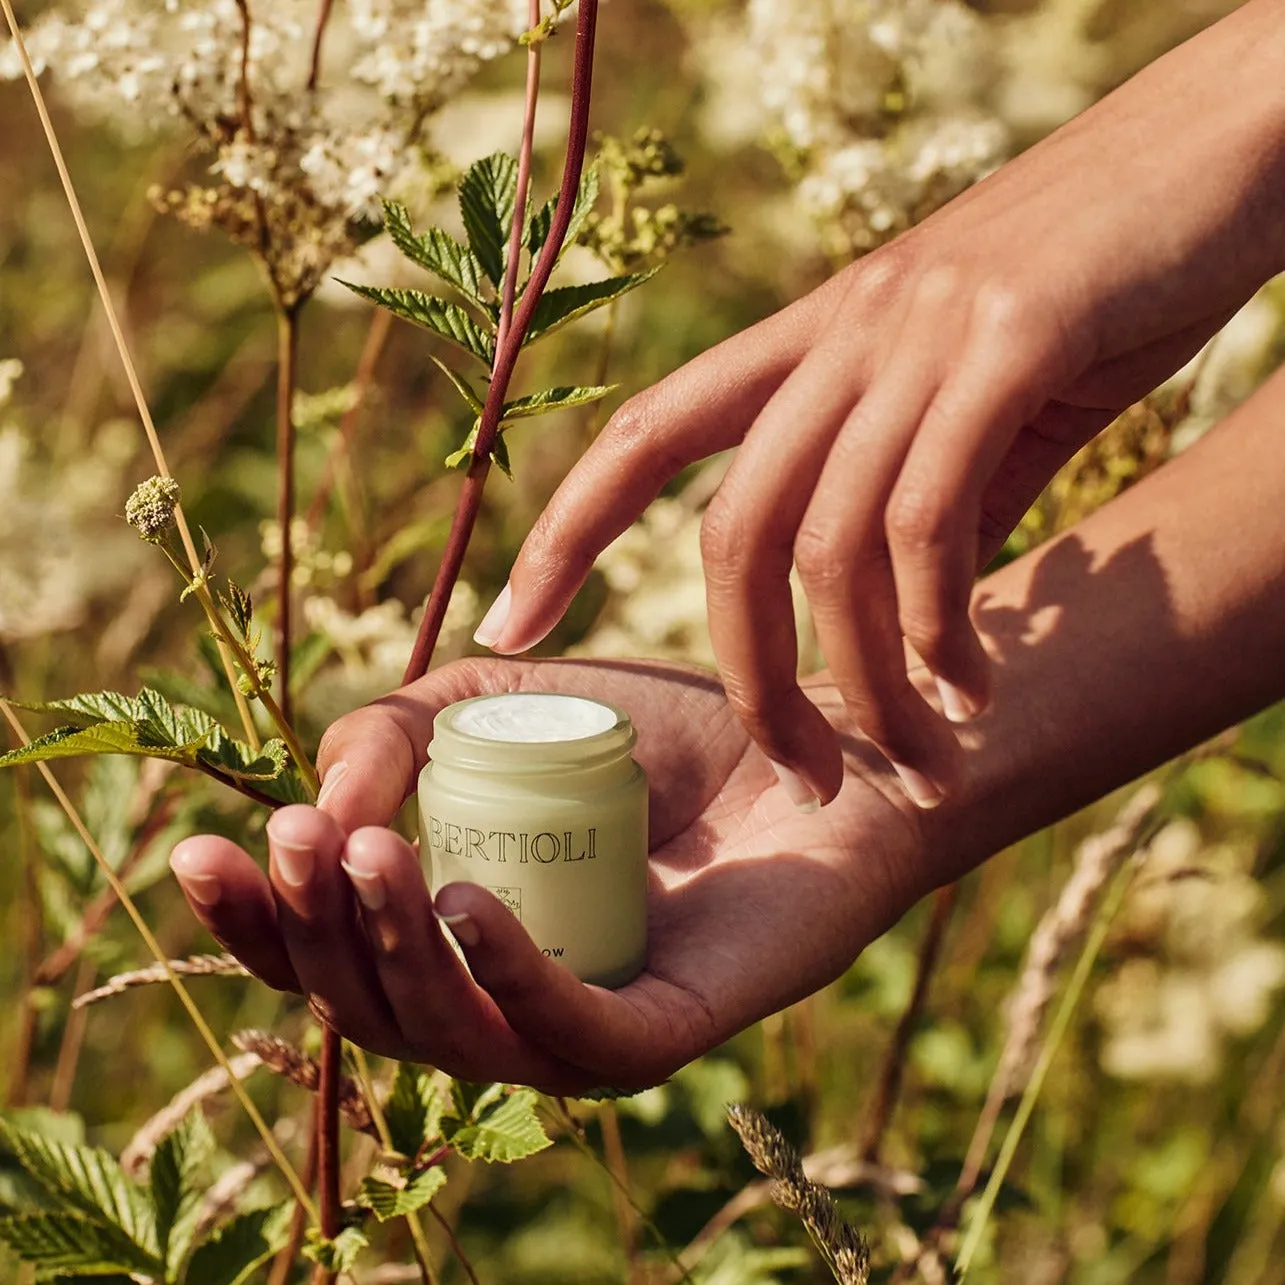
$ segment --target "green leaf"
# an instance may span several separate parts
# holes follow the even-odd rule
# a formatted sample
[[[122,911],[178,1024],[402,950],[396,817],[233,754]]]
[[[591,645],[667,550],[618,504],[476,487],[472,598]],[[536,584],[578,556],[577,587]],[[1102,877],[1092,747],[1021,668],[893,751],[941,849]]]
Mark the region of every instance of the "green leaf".
[[[447,468],[467,467],[477,440],[479,425],[475,422],[463,445],[445,458],[444,463]],[[511,462],[501,426],[497,432],[490,452],[492,460],[508,477],[512,478]],[[4,762],[0,758],[0,766]]]
[[[517,162],[505,153],[498,152],[474,163],[465,173],[459,186],[459,205],[471,249],[497,290],[502,287],[508,240],[516,202]]]
[[[501,422],[537,416],[559,410],[586,405],[596,401],[613,391],[617,385],[605,386],[562,386],[519,398],[505,405]]]
[[[439,1135],[444,1103],[429,1074],[411,1064],[400,1062],[388,1101],[385,1106],[385,1116],[394,1149],[402,1155],[414,1158],[424,1145]]]
[[[536,1153],[552,1145],[535,1112],[538,1095],[531,1089],[520,1089],[497,1099],[484,1096],[470,1110],[467,1118],[448,1117],[443,1119],[443,1133],[449,1143],[463,1157],[491,1162],[510,1163]]]
[[[159,692],[145,687],[134,699],[112,691],[84,694],[54,702],[22,703],[22,707],[39,712],[61,714],[72,722],[0,757],[0,767],[45,760],[96,754],[122,754],[163,759],[194,768],[202,763],[238,780],[269,781],[280,775],[287,757],[281,741],[270,741],[258,752],[229,735],[212,717],[201,710],[173,706]]]
[[[483,403],[464,377],[435,356],[430,353],[430,358],[448,378],[476,416],[480,415],[485,407]]]
[[[256,1210],[239,1215],[227,1222],[193,1252],[183,1277],[184,1285],[240,1285],[285,1243],[288,1224],[294,1205],[290,1202],[281,1207]]]
[[[219,600],[237,631],[243,641],[248,640],[253,618],[253,605],[250,595],[233,582],[229,580],[227,590],[219,594]]]
[[[373,1176],[366,1177],[359,1186],[355,1198],[358,1204],[371,1210],[380,1223],[412,1214],[429,1203],[446,1183],[448,1177],[440,1167],[424,1171],[400,1186]]]
[[[158,1143],[150,1165],[149,1178],[158,1250],[170,1276],[174,1276],[191,1246],[202,1204],[203,1190],[200,1178],[215,1149],[214,1140],[202,1110],[198,1107],[192,1110],[179,1125]]]
[[[63,1211],[0,1217],[0,1239],[25,1262],[35,1266],[35,1280],[44,1281],[69,1276],[162,1275],[162,1266],[156,1257],[134,1243],[117,1228],[76,1214]]]
[[[467,300],[485,311],[489,317],[494,315],[496,306],[483,295],[484,267],[471,249],[460,244],[441,229],[431,228],[421,234],[414,233],[406,209],[397,202],[384,201],[384,225],[399,250],[410,260],[453,287]]]
[[[306,1257],[337,1273],[350,1270],[361,1250],[369,1244],[369,1240],[357,1225],[344,1228],[333,1240],[324,1239],[315,1227],[307,1231],[307,1243],[302,1251]],[[195,1285],[189,1281],[187,1285]]]
[[[458,305],[422,292],[404,289],[361,286],[343,280],[339,282],[355,293],[391,311],[395,314],[438,335],[479,359],[489,368],[493,354],[493,336],[481,327],[471,315]]]
[[[658,266],[641,272],[609,278],[600,281],[550,290],[543,295],[536,306],[524,344],[529,344],[552,333],[586,314],[610,303],[640,286],[660,271]]]
[[[129,1180],[115,1158],[102,1149],[63,1143],[41,1134],[21,1129],[8,1121],[0,1121],[0,1134],[23,1168],[61,1207],[118,1228],[139,1253],[155,1258],[150,1252],[154,1244],[154,1229],[152,1213],[140,1190]]]
[[[291,764],[276,779],[257,783],[255,788],[268,797],[286,804],[302,803],[311,804],[315,802],[315,797],[305,784],[297,769]]]
[[[599,193],[599,171],[596,162],[583,171],[575,203],[564,242],[558,256],[559,260],[576,241],[587,217],[596,203]],[[529,217],[524,241],[533,262],[549,236],[558,198],[556,194]]]

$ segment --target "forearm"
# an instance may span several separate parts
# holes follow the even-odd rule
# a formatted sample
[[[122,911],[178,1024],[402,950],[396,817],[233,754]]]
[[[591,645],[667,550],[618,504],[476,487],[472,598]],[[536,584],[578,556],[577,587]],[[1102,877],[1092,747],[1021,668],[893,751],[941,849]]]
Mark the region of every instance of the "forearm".
[[[958,796],[924,818],[929,858],[942,863],[933,880],[943,882],[1026,834],[1075,810],[1285,695],[1285,375],[1283,370],[1243,407],[1181,456],[1068,533],[977,585],[973,614],[997,662],[993,709],[965,732],[969,781]]]

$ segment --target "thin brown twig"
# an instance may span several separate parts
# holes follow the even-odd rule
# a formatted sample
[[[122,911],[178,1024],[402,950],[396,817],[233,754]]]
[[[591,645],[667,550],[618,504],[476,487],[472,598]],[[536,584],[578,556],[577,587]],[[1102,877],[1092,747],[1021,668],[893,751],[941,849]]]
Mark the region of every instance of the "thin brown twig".
[[[474,446],[439,569],[419,626],[416,641],[402,681],[406,685],[426,673],[478,514],[507,390],[532,316],[551,275],[568,231],[578,193],[587,142],[598,0],[581,0],[578,16],[568,144],[561,185],[549,235],[534,266],[502,345],[497,344],[497,355]],[[515,207],[515,222],[524,214]]]
[[[44,927],[44,909],[39,880],[39,855],[32,828],[30,809],[31,802],[28,768],[18,767],[13,779],[22,876],[22,896],[26,908],[23,916],[24,948],[24,966],[22,1020],[7,1091],[7,1105],[11,1108],[25,1105],[39,1012],[32,990],[40,985],[40,957],[43,949]]]
[[[255,141],[255,130],[252,114],[253,103],[251,93],[249,72],[251,36],[251,17],[247,0],[234,0],[242,19],[240,43],[240,56],[239,79],[237,88],[241,127],[249,141]]]
[[[287,1285],[293,1269],[299,1257],[307,1227],[307,1214],[302,1205],[296,1203],[292,1216],[285,1244],[275,1257],[268,1280],[268,1285]],[[315,1184],[318,1159],[319,1132],[315,1126],[309,1131],[308,1148],[301,1173],[301,1181],[310,1191]],[[315,1122],[317,1106],[314,1100],[312,1114]]]
[[[905,1010],[899,1020],[885,1057],[873,1104],[862,1134],[859,1150],[863,1160],[873,1163],[878,1160],[883,1140],[899,1098],[908,1049],[920,1019],[956,900],[957,884],[951,884],[937,890],[934,895],[931,919],[921,942],[912,994]]]
[[[339,1085],[342,1043],[340,1035],[327,1023],[323,1021],[318,1092],[318,1128],[319,1134],[318,1179],[321,1234],[328,1239],[336,1238],[340,1229]]]
[[[481,1285],[476,1272],[464,1251],[453,1229],[447,1219],[430,1203],[427,1207],[428,1211],[440,1225],[450,1244],[453,1252],[469,1279],[471,1285]]]
[[[628,1268],[630,1285],[636,1280],[638,1274],[637,1251],[637,1225],[629,1195],[630,1183],[627,1157],[621,1135],[617,1113],[611,1101],[599,1105],[597,1115],[602,1137],[605,1162],[614,1179],[612,1195],[620,1236]]]
[[[321,56],[325,32],[333,9],[333,0],[321,0],[313,36],[307,88],[310,93],[315,91],[318,85],[321,65]]]
[[[79,1000],[92,984],[98,968],[97,962],[84,955],[79,960],[73,987],[73,999],[60,1044],[47,1105],[55,1112],[62,1112],[68,1109],[85,1033],[88,1016]]]

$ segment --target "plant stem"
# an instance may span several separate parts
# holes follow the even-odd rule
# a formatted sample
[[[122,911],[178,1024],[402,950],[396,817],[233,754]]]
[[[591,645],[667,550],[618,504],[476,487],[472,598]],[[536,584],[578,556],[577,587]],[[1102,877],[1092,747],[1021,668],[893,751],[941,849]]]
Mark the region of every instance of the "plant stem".
[[[450,1224],[440,1211],[430,1203],[427,1207],[429,1212],[442,1228],[451,1246],[453,1252],[472,1285],[480,1285],[478,1276]]]
[[[605,1162],[613,1177],[612,1194],[619,1231],[627,1265],[630,1285],[634,1285],[640,1272],[637,1257],[637,1225],[629,1195],[630,1185],[627,1157],[622,1140],[617,1113],[612,1103],[603,1101],[598,1108],[598,1121],[602,1136]]]
[[[473,451],[439,569],[425,609],[402,683],[409,683],[426,673],[477,517],[507,391],[532,315],[548,282],[569,228],[584,162],[587,139],[598,0],[581,0],[578,13],[569,132],[561,185],[549,235],[534,266],[510,326],[505,328],[503,344],[497,343],[497,353]],[[515,227],[525,212],[515,206]]]
[[[312,1201],[260,1113],[233,1072],[228,1059],[194,1000],[171,966],[168,957],[151,931],[134,901],[89,831],[79,813],[45,762],[38,762],[37,768],[73,827],[77,832],[130,917],[148,949],[164,972],[215,1061],[227,1073],[230,1086],[258,1132],[269,1154],[296,1196],[315,1220],[316,1212]],[[7,700],[0,696],[0,710],[24,746],[30,745],[30,738]]]
[[[88,1018],[88,1007],[75,1007],[74,1001],[67,1018],[59,1049],[48,1102],[49,1108],[56,1112],[65,1112],[69,1105]],[[73,1001],[91,988],[98,970],[97,962],[86,956],[81,956],[71,994]]]
[[[292,1215],[286,1243],[274,1259],[267,1285],[287,1285],[293,1269],[299,1257],[307,1225],[307,1216],[304,1207],[296,1202]],[[318,1136],[315,1126],[310,1134],[301,1179],[306,1188],[311,1189],[316,1182],[318,1143]],[[317,1107],[315,1099],[311,1103],[314,1121]]]
[[[41,955],[43,951],[44,922],[43,903],[38,878],[39,858],[30,816],[31,796],[28,768],[19,767],[14,775],[14,797],[22,872],[22,897],[26,904],[23,916],[25,942],[22,1011],[22,1020],[7,1091],[7,1107],[12,1108],[24,1105],[27,1097],[29,1075],[39,1013],[32,991],[41,984]]]
[[[956,1270],[962,1283],[984,1234],[987,1223],[1046,1078],[1112,923],[1139,863],[1136,855],[1128,860],[1117,873],[1100,907],[1043,1044],[978,1205],[970,1221],[956,1261]]]
[[[878,1162],[882,1141],[899,1097],[909,1045],[919,1021],[955,903],[958,885],[952,884],[937,890],[934,895],[931,919],[920,946],[915,979],[911,997],[898,1023],[885,1058],[873,1106],[865,1127],[859,1149],[862,1160],[872,1164]]]
[[[365,1051],[353,1043],[351,1048],[358,1079],[380,1142],[386,1151],[393,1153],[396,1149],[384,1114],[378,1099]],[[413,1244],[416,1258],[427,1285],[436,1285],[436,1277],[432,1267],[431,1250],[416,1214],[407,1214],[405,1219]]]
[[[320,72],[322,47],[325,33],[333,8],[333,0],[321,0],[313,38],[307,89],[311,93],[317,89]]]
[[[320,1231],[325,1238],[334,1239],[340,1231],[340,1204],[339,1109],[338,1105],[342,1041],[338,1031],[323,1021],[317,1105],[318,1153],[318,1187],[320,1206]]]
[[[277,514],[281,544],[278,574],[278,610],[275,651],[280,688],[281,724],[292,724],[292,695],[290,685],[291,636],[291,585],[293,570],[292,528],[295,496],[295,434],[293,412],[298,343],[297,308],[277,307],[278,347],[277,395],[276,404],[277,432],[276,442],[278,483]]]
[[[0,0],[0,9],[4,14],[87,260],[158,472],[162,477],[172,477],[113,301],[41,90],[10,0]],[[231,657],[223,643],[219,643],[219,653],[248,741],[257,750],[259,743],[247,701],[238,688]],[[182,507],[175,508],[175,519],[193,578],[199,574],[200,562]]]

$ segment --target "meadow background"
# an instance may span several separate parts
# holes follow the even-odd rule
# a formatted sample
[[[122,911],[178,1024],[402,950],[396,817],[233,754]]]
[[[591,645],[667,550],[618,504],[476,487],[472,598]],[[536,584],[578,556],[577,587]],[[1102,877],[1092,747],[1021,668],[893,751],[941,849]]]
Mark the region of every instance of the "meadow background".
[[[1224,0],[905,0],[609,0],[601,14],[592,128],[629,141],[639,129],[660,129],[687,166],[635,193],[643,208],[708,212],[727,234],[674,250],[663,273],[602,320],[571,330],[533,353],[518,384],[617,382],[607,407],[777,308],[924,214],[1234,5]],[[1005,1011],[1036,926],[1069,877],[1078,843],[1111,824],[1118,797],[1002,853],[962,884],[952,907],[921,905],[828,989],[685,1069],[669,1084],[613,1105],[547,1105],[553,1148],[509,1168],[454,1162],[438,1207],[486,1285],[641,1285],[682,1279],[675,1254],[704,1285],[793,1285],[830,1279],[795,1218],[771,1207],[723,1112],[729,1100],[757,1105],[820,1167],[850,1220],[872,1238],[876,1279],[890,1279],[951,1193],[1006,1037]],[[1165,788],[1147,858],[1114,920],[1044,1084],[971,1273],[978,1282],[1175,1285],[1284,1281],[1285,863],[1285,719],[1274,709],[1159,777]],[[154,471],[25,84],[0,79],[0,690],[28,701],[153,682],[179,697],[212,680],[193,607],[177,605],[173,572],[121,520],[132,487]],[[296,719],[311,745],[334,717],[397,685],[448,526],[460,477],[441,462],[463,442],[470,418],[428,357],[431,339],[325,281],[300,316]],[[202,235],[160,210],[156,196],[206,172],[182,122],[97,101],[51,57],[45,88],[189,516],[218,543],[219,567],[272,601],[276,335],[271,304],[253,258],[214,230]],[[25,769],[0,777],[0,1097],[27,1122],[119,1152],[142,1123],[208,1067],[208,1056],[167,988],[145,987],[79,1010],[71,999],[147,957],[41,780]],[[698,552],[698,523],[723,461],[685,474],[609,552],[543,654],[661,656],[711,664]],[[1285,289],[1269,285],[1188,368],[1068,466],[1009,544],[1015,553],[1060,529],[1187,444],[1251,392],[1285,354]],[[216,787],[190,789],[156,766],[116,757],[58,767],[171,957],[211,951],[165,868],[172,844],[194,829],[228,832],[262,852],[262,815]],[[494,474],[437,657],[459,657],[544,501],[595,430],[597,413],[578,410],[518,425],[509,436],[515,480]],[[425,164],[396,193],[424,216],[451,217],[442,177],[518,139],[523,56],[491,58],[433,115]],[[263,1027],[305,1045],[314,1038],[304,1005],[250,980],[211,977],[191,984],[216,1033]],[[549,42],[536,155],[537,196],[553,189],[562,157],[570,31]],[[283,1198],[235,1103],[209,1100],[223,1171],[239,1163],[243,1204]],[[246,1082],[293,1155],[303,1145],[308,1095],[263,1070]],[[386,284],[404,270],[378,235],[326,275]],[[395,1235],[357,1263],[359,1281],[418,1279]],[[926,996],[908,1012],[927,932],[944,933]],[[438,1225],[427,1224],[443,1283],[469,1279]],[[872,1125],[891,1050],[902,1081],[887,1127]],[[1078,953],[1089,914],[1045,980],[1057,994]],[[0,1157],[0,1202],[19,1199],[12,1161]],[[583,247],[567,260],[573,276],[602,274]],[[38,28],[53,6],[25,3],[18,15]],[[90,5],[127,22],[131,5]],[[722,1210],[721,1235],[693,1241]],[[327,58],[344,60],[342,27]]]

